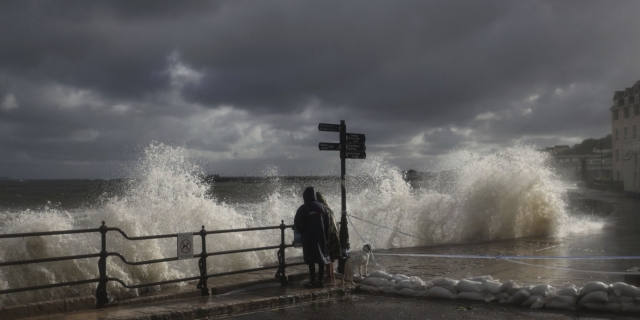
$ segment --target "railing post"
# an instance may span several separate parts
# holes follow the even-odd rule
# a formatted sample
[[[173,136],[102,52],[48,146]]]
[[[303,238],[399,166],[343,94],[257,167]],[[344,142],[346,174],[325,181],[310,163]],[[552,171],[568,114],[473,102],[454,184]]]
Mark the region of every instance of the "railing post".
[[[286,225],[284,224],[284,220],[281,220],[280,231],[281,229],[281,241],[280,248],[278,252],[279,267],[275,277],[280,279],[281,284],[285,286],[288,282],[285,272],[285,250],[286,246],[285,241],[285,233]]]
[[[108,280],[106,273],[106,261],[107,257],[106,244],[106,236],[107,228],[104,221],[102,221],[102,226],[100,226],[101,240],[101,248],[100,257],[98,263],[100,279],[98,286],[96,290],[96,306],[101,307],[105,305],[109,302],[109,299],[106,288]]]
[[[206,260],[207,256],[206,243],[206,231],[204,225],[203,225],[200,233],[202,245],[202,250],[201,257],[198,262],[200,273],[201,278],[197,286],[198,289],[201,289],[201,296],[207,296],[210,294],[207,285],[207,269]]]

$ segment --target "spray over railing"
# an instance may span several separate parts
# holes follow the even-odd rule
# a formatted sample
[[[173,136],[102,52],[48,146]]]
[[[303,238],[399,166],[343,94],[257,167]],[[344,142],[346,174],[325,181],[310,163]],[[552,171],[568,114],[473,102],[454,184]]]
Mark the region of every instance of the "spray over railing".
[[[33,286],[0,290],[0,294],[7,294],[35,290],[93,283],[99,283],[96,292],[96,306],[100,307],[106,305],[110,301],[107,291],[107,282],[112,281],[120,283],[124,288],[133,289],[199,280],[197,288],[201,290],[201,295],[205,296],[210,294],[207,284],[208,278],[273,269],[277,269],[275,277],[280,279],[281,284],[287,284],[285,268],[303,264],[302,262],[286,264],[285,259],[285,249],[294,245],[285,243],[285,229],[293,229],[293,225],[285,225],[282,219],[280,226],[274,226],[208,231],[204,227],[198,232],[193,232],[192,236],[201,236],[202,250],[201,254],[194,254],[191,259],[199,258],[198,263],[200,275],[196,276],[155,282],[135,284],[127,284],[119,278],[108,277],[106,260],[110,256],[115,256],[121,259],[127,265],[144,265],[180,260],[176,257],[130,262],[118,252],[107,252],[106,234],[110,231],[118,231],[125,239],[133,241],[169,238],[177,238],[179,234],[166,234],[143,236],[129,236],[119,228],[107,227],[103,221],[101,227],[90,229],[6,234],[0,234],[0,239],[60,235],[91,233],[101,233],[101,251],[98,253],[26,260],[0,262],[0,267],[91,258],[99,258],[98,262],[99,278],[55,283]],[[206,245],[206,236],[212,234],[218,234],[259,231],[273,229],[281,229],[281,241],[279,245],[242,249],[213,252],[207,252]],[[212,256],[277,249],[278,265],[238,270],[226,272],[207,274],[207,258]]]

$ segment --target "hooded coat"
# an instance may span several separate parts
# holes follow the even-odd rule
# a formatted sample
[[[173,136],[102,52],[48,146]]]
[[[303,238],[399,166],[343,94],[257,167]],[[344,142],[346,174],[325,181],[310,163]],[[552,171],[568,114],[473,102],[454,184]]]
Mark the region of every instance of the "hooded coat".
[[[294,225],[296,229],[302,236],[303,257],[305,263],[309,264],[314,263],[323,264],[328,264],[330,261],[327,246],[327,241],[329,238],[329,217],[325,207],[316,200],[315,192],[313,187],[307,187],[303,193],[304,204],[299,207],[294,218]]]

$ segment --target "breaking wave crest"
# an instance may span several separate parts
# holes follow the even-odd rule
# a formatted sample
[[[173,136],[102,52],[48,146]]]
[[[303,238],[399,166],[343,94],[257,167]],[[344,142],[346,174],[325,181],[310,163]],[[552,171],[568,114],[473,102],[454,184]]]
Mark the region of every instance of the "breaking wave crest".
[[[544,235],[561,236],[571,231],[562,189],[556,181],[553,173],[546,165],[547,157],[529,147],[516,146],[495,154],[479,157],[463,151],[456,151],[442,157],[429,171],[439,172],[420,182],[407,182],[398,168],[379,157],[348,163],[348,212],[353,216],[417,236],[413,238],[357,220],[353,221],[360,234],[376,248],[384,248],[485,241]],[[340,212],[339,180],[291,183],[280,180],[277,168],[268,168],[263,175],[275,177],[265,181],[264,191],[252,201],[227,203],[210,195],[210,187],[196,174],[199,170],[184,148],[151,143],[133,168],[123,196],[105,196],[98,207],[71,213],[51,207],[38,211],[24,211],[12,216],[0,229],[4,233],[97,228],[103,220],[110,227],[118,227],[131,236],[195,232],[203,225],[208,230],[280,225],[281,220],[291,225],[295,211],[301,203],[301,192],[307,184],[315,184],[323,193],[336,213]],[[86,234],[1,240],[0,260],[9,261],[92,253],[100,251],[100,236],[94,233]],[[62,262],[0,268],[0,289],[86,279],[98,277],[96,258]],[[114,257],[109,257],[107,266],[108,276],[120,278],[127,283],[143,283],[198,275],[197,264],[192,260],[130,267]],[[114,232],[108,232],[107,250],[120,253],[130,261],[157,259],[175,256],[175,238],[163,240],[129,241]],[[274,245],[280,242],[279,232],[271,231],[206,236],[208,252]],[[274,250],[209,258],[208,273],[255,267],[277,261]],[[94,294],[95,286],[85,285],[0,296],[0,304],[22,303],[61,297],[90,295]],[[108,293],[118,298],[138,295],[139,291],[124,289],[118,284],[109,281]],[[363,244],[355,232],[351,232],[352,248],[358,248]],[[200,252],[199,237],[194,237],[194,252]],[[597,223],[581,223],[581,228],[599,227]],[[299,251],[292,249],[286,256],[299,255]],[[287,232],[288,242],[293,237]]]

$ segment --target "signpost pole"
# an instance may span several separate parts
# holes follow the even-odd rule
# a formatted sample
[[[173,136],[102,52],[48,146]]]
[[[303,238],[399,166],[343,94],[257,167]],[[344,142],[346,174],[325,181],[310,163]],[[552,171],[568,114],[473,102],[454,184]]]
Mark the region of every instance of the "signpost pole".
[[[346,168],[345,164],[346,156],[346,125],[344,120],[341,120],[340,125],[340,148],[341,170],[341,194],[342,202],[341,209],[340,234],[339,234],[342,253],[338,263],[338,272],[344,275],[345,262],[348,257],[350,247],[348,230],[346,200]]]

